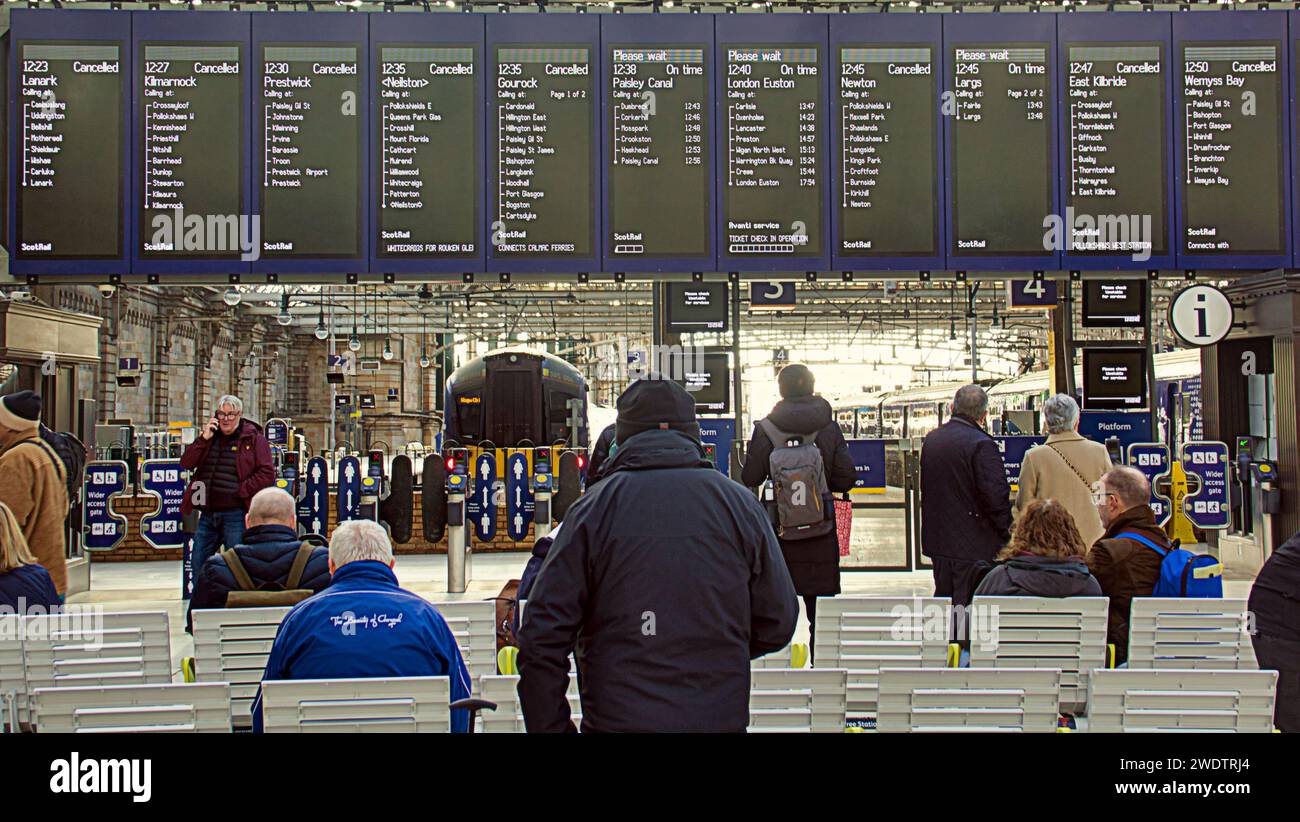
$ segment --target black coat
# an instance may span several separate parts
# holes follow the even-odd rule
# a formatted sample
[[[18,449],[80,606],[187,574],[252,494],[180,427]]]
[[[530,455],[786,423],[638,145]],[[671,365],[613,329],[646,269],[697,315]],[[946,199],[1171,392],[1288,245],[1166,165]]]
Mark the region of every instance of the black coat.
[[[810,397],[779,400],[767,418],[782,432],[806,435],[816,432],[816,444],[821,454],[829,491],[835,493],[851,490],[857,476],[841,430],[834,421],[829,403],[822,397]],[[830,596],[840,593],[839,575],[840,561],[837,533],[833,530],[824,535],[803,540],[781,540],[780,544],[796,590],[802,596]],[[747,449],[741,480],[748,487],[758,487],[771,476],[769,461],[774,445],[762,428],[756,425]],[[827,517],[834,517],[833,500],[824,500]]]
[[[285,585],[301,542],[293,529],[282,525],[261,525],[246,529],[243,544],[234,549],[255,587],[271,582]],[[191,609],[225,608],[228,592],[239,590],[239,586],[221,553],[217,552],[206,561],[197,576],[191,601]],[[328,548],[317,545],[313,549],[302,576],[299,587],[318,593],[330,585],[331,577],[328,565]]]
[[[8,609],[7,613],[36,614],[48,614],[59,608],[62,604],[50,574],[41,564],[28,564],[19,566],[6,573],[0,573],[0,605]],[[22,611],[18,610],[20,600],[23,605]]]
[[[611,447],[615,437],[616,425],[612,423],[601,432],[592,448],[589,459],[586,476],[586,487],[591,488],[600,478],[599,473],[608,458]]]
[[[1275,726],[1285,732],[1300,732],[1300,534],[1297,534],[1276,549],[1260,571],[1251,589],[1248,608],[1255,618],[1255,633],[1252,638],[1260,668],[1278,670],[1279,676],[1276,693]]]
[[[961,417],[954,417],[925,436],[921,456],[922,527],[921,531],[922,551],[926,556],[967,561],[991,561],[1007,542],[1012,519],[1010,489],[996,442],[983,429]]]
[[[1092,575],[1083,559],[1065,560],[1041,556],[1017,556],[995,565],[984,577],[973,593],[977,596],[1013,596],[1058,598],[1073,597],[1103,597],[1100,584]]]
[[[567,695],[570,652],[577,653],[584,731],[743,731],[749,723],[750,660],[786,646],[793,634],[799,606],[765,511],[752,494],[717,471],[705,458],[699,442],[675,430],[650,430],[627,439],[605,467],[603,480],[572,507],[533,585],[519,633],[519,694],[529,732],[572,731]]]

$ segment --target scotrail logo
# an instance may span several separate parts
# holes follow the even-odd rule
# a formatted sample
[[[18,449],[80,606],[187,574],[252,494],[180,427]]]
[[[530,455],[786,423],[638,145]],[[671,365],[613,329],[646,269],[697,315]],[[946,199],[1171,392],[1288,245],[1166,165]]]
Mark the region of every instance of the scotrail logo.
[[[198,253],[228,253],[239,252],[241,261],[255,261],[260,256],[260,216],[238,214],[186,215],[181,207],[163,209],[151,219],[153,234],[144,249],[149,252]]]
[[[1153,236],[1151,215],[1091,215],[1077,212],[1070,206],[1064,215],[1050,214],[1043,219],[1043,249],[1050,252],[1064,251],[1129,254],[1135,262],[1145,262],[1151,258]]]
[[[135,803],[145,803],[151,800],[151,759],[81,759],[79,752],[72,752],[68,759],[54,759],[51,764],[50,792],[57,794],[129,794]]]

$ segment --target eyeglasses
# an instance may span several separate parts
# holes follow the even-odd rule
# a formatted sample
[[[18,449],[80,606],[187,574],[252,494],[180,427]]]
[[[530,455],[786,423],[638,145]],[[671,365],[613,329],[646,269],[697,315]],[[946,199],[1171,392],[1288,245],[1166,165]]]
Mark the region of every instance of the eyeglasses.
[[[219,419],[235,419],[240,416],[240,412],[228,413],[222,412],[218,412],[215,416]]]
[[[1099,505],[1103,504],[1108,497],[1114,496],[1114,494],[1109,492],[1103,492],[1099,491],[1097,492],[1093,492],[1092,497],[1094,504]]]

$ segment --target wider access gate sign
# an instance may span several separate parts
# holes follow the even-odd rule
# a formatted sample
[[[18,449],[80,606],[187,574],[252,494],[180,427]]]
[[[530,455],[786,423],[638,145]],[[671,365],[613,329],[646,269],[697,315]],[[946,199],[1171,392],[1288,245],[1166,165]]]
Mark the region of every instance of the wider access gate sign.
[[[1200,478],[1201,486],[1197,493],[1188,495],[1184,501],[1184,512],[1193,525],[1204,530],[1223,530],[1230,526],[1230,509],[1228,475],[1229,451],[1227,444],[1211,441],[1185,442],[1180,449],[1181,461],[1185,471]]]

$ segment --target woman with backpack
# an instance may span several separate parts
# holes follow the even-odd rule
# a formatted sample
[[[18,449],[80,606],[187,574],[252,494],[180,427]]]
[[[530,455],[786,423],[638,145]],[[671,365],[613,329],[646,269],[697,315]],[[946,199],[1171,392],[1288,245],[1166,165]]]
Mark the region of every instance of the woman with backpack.
[[[803,598],[810,629],[810,638],[815,636],[816,597],[840,594],[840,560],[832,494],[850,491],[857,476],[844,438],[827,401],[814,393],[814,374],[803,364],[790,364],[777,375],[781,399],[766,418],[757,423],[748,445],[741,481],[748,487],[757,488],[770,478],[774,481],[777,535],[797,594]],[[802,474],[801,466],[807,466],[814,474],[820,466],[821,480],[814,476],[802,488],[789,481],[784,489],[780,478]],[[820,490],[808,490],[820,484]]]

